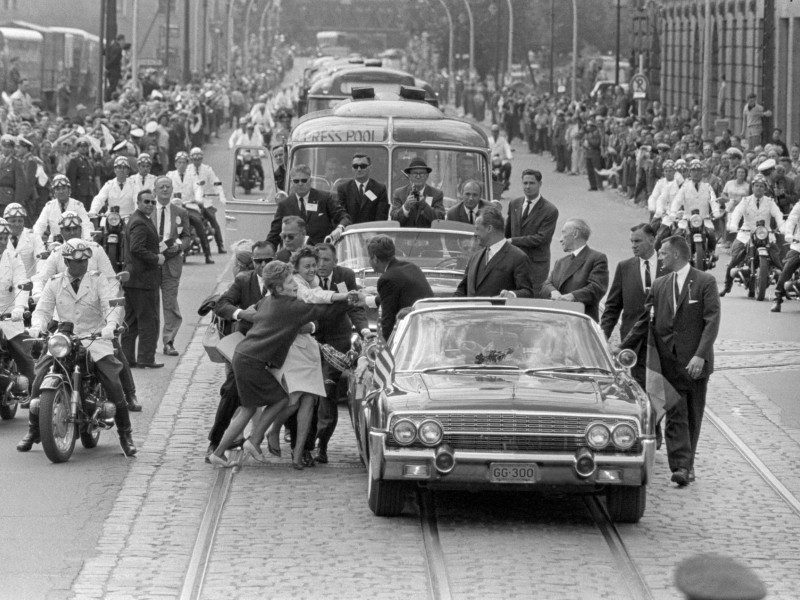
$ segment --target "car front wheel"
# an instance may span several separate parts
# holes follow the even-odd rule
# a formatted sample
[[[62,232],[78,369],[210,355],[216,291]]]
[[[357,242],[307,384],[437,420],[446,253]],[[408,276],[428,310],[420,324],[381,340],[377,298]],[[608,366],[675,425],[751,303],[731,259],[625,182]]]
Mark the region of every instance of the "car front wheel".
[[[642,485],[637,487],[621,486],[609,486],[606,491],[606,502],[608,513],[613,522],[628,523],[637,523],[644,514],[646,505],[646,486]]]
[[[376,516],[395,516],[400,515],[404,507],[406,486],[402,482],[381,480],[380,477],[376,479],[372,477],[374,456],[370,455],[368,469],[368,485],[367,494],[369,507]]]

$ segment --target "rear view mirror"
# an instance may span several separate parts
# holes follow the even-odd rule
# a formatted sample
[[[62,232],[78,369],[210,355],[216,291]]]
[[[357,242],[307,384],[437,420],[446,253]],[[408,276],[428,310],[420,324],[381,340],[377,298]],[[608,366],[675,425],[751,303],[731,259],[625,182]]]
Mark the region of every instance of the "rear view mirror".
[[[123,283],[127,282],[130,278],[130,273],[127,271],[121,271],[116,275],[116,279],[122,283]]]
[[[125,305],[125,300],[125,297],[115,298],[109,301],[109,306],[113,308],[126,306]]]

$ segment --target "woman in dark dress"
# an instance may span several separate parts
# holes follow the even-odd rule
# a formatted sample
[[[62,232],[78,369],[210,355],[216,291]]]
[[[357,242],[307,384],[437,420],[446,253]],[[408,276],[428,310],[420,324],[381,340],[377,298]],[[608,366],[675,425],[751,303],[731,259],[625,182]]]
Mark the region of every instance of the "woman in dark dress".
[[[224,452],[240,435],[261,406],[266,412],[277,414],[286,406],[289,400],[288,394],[267,368],[282,368],[296,336],[304,324],[324,318],[330,318],[345,312],[348,306],[347,298],[332,304],[307,304],[297,298],[298,285],[291,265],[278,261],[273,261],[264,269],[264,283],[270,294],[261,301],[253,320],[253,325],[236,349],[232,364],[240,398],[241,406],[226,430],[216,450],[209,458],[212,465],[225,467],[232,466],[225,458]],[[261,451],[248,438],[243,445],[243,452],[258,460],[264,460]],[[266,414],[260,417],[269,422],[274,418]]]

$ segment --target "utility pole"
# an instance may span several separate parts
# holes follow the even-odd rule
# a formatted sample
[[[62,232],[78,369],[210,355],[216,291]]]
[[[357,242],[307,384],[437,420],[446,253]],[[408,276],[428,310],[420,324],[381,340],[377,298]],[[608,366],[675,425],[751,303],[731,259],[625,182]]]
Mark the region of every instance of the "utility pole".
[[[617,0],[616,15],[616,51],[615,74],[615,86],[619,86],[620,80],[619,81],[620,69],[620,57],[621,35],[621,0]]]
[[[106,38],[106,0],[101,0],[100,7],[100,37],[99,68],[97,100],[97,106],[102,108],[104,102],[105,82],[106,73],[105,72]]]
[[[139,0],[133,0],[132,13],[132,29],[131,52],[131,69],[133,84],[134,82],[138,95],[138,28],[139,6]]]
[[[712,52],[711,45],[712,30],[711,5],[711,0],[705,0],[704,19],[703,63],[702,86],[701,115],[701,124],[704,137],[708,137],[710,130],[709,122],[710,118],[710,86],[711,56]]]
[[[762,80],[761,84],[762,96],[759,100],[762,105],[773,113],[770,117],[767,117],[763,123],[765,132],[770,136],[775,125],[775,107],[774,71],[776,62],[775,41],[775,34],[776,30],[775,21],[776,4],[775,0],[764,0],[764,9],[762,69]],[[785,132],[791,136],[790,131]]]
[[[554,49],[555,27],[555,19],[554,12],[555,0],[551,0],[551,17],[550,40],[549,72],[550,86],[550,95],[553,96],[555,91],[554,72]]]
[[[573,10],[573,37],[572,76],[571,97],[573,102],[577,100],[576,86],[577,68],[578,30],[577,0],[572,0]]]
[[[191,81],[190,54],[190,4],[189,0],[184,0],[184,23],[183,40],[184,44],[183,61],[183,80],[185,84]]]
[[[165,70],[166,74],[166,80],[170,79],[169,78],[169,66],[170,40],[170,36],[171,0],[166,0],[166,30],[165,53],[165,62],[166,66]]]

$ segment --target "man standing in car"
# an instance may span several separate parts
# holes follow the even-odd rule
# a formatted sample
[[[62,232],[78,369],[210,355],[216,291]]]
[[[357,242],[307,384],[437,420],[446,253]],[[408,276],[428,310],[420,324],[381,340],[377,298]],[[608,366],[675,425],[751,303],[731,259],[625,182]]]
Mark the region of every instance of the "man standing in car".
[[[444,219],[445,215],[443,191],[427,185],[427,179],[432,170],[422,158],[413,158],[407,168],[403,170],[411,183],[394,191],[392,199],[391,217],[405,227],[430,228],[433,221],[437,219]]]
[[[359,153],[354,155],[352,160],[353,178],[343,181],[337,188],[336,193],[352,224],[375,221],[384,221],[388,219],[389,206],[386,186],[370,177],[371,160],[369,156]]]
[[[450,209],[445,216],[448,221],[454,221],[474,225],[479,211],[489,206],[488,202],[482,199],[482,185],[476,180],[472,179],[464,182],[461,191],[461,201]]]

